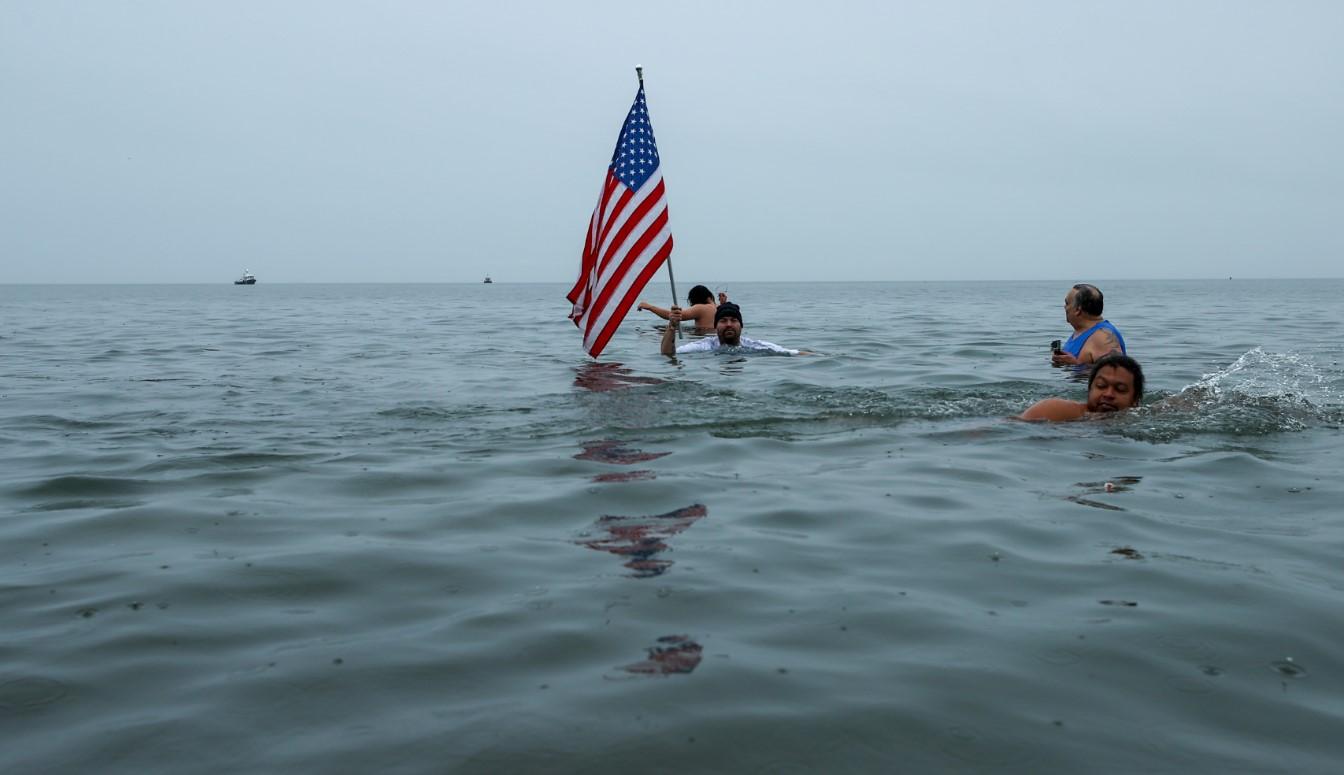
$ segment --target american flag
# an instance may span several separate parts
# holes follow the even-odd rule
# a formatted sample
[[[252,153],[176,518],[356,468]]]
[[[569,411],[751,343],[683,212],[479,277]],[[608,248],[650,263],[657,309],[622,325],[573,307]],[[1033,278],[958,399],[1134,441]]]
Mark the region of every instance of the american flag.
[[[672,253],[673,242],[669,226],[664,184],[642,82],[624,123],[587,232],[579,278],[567,297],[573,305],[570,317],[584,333],[584,349],[594,358],[598,357],[627,314],[645,285]]]

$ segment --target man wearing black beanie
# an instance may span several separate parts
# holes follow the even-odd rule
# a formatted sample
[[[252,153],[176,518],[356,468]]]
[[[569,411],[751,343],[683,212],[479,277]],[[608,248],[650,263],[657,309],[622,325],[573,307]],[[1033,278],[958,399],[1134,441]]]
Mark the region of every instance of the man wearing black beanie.
[[[719,305],[715,313],[715,336],[703,338],[677,347],[674,342],[677,326],[681,319],[681,309],[673,305],[670,311],[669,322],[661,341],[661,352],[666,355],[716,351],[722,348],[733,348],[737,351],[755,351],[779,354],[798,355],[801,351],[781,347],[772,343],[741,336],[743,326],[741,308],[733,302],[724,302]]]

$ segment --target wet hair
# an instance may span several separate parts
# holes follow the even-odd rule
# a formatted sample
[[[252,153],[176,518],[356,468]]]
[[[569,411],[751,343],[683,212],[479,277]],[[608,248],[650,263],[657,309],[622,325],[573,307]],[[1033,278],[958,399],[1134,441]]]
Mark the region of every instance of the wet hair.
[[[737,304],[730,302],[725,302],[717,307],[715,314],[715,325],[724,317],[731,317],[737,319],[740,325],[743,322],[740,309]]]
[[[709,288],[703,285],[697,285],[690,289],[687,299],[690,304],[695,304],[708,303],[713,301],[713,296]]]
[[[1144,390],[1144,375],[1140,365],[1135,359],[1115,351],[1096,360],[1089,374],[1087,386],[1089,391],[1095,378],[1100,370],[1107,367],[1116,367],[1129,371],[1133,379],[1134,405],[1140,404]]]
[[[1103,311],[1103,294],[1097,287],[1089,284],[1080,283],[1073,286],[1073,290],[1076,291],[1073,302],[1074,306],[1086,314],[1092,316],[1100,316]]]

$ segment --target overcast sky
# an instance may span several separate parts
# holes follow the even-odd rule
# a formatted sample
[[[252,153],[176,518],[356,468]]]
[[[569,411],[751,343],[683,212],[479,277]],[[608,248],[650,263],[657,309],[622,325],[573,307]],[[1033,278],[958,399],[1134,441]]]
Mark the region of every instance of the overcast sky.
[[[1185,0],[914,2],[453,2],[0,0],[0,282],[228,282],[248,267],[264,282],[475,282],[574,281],[588,219],[621,123],[636,91],[635,64],[644,65],[650,114],[664,165],[678,281],[1056,279],[1344,276],[1344,2]]]

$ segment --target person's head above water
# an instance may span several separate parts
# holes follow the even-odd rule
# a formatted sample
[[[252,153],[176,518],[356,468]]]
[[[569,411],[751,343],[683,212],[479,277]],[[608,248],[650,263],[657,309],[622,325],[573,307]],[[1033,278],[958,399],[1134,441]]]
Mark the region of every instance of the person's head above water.
[[[1074,285],[1066,296],[1069,308],[1090,317],[1101,317],[1104,307],[1104,297],[1102,293],[1096,286],[1084,283]]]
[[[1121,411],[1139,405],[1142,399],[1144,387],[1144,377],[1142,369],[1138,362],[1129,356],[1117,353],[1111,353],[1097,360],[1089,373],[1088,385],[1087,412]]]
[[[715,325],[716,333],[720,342],[725,345],[734,346],[739,344],[743,325],[740,307],[736,303],[726,302],[717,307],[715,314]]]
[[[697,285],[690,289],[687,298],[690,305],[713,303],[713,293],[705,286],[701,285]]]

